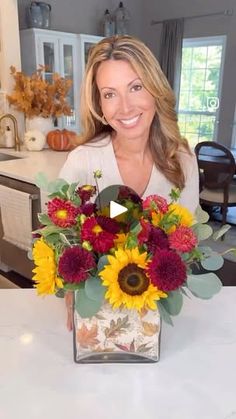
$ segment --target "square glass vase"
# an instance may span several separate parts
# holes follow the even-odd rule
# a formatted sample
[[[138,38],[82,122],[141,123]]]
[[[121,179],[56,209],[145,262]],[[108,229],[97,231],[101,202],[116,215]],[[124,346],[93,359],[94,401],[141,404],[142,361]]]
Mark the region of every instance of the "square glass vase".
[[[158,362],[160,355],[160,345],[161,323],[160,314],[158,310],[143,310],[139,312],[135,310],[129,310],[124,308],[114,309],[108,302],[104,302],[97,314],[90,318],[82,318],[74,307],[73,332],[74,360],[77,363],[147,363]]]

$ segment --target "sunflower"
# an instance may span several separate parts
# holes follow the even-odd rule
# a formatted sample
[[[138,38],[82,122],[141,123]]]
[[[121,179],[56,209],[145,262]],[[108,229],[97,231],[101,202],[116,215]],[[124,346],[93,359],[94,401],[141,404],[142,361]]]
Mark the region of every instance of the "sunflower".
[[[33,270],[34,275],[32,279],[36,282],[35,286],[37,289],[38,295],[49,294],[54,294],[57,290],[57,288],[63,288],[63,283],[61,279],[57,276],[57,272],[55,260],[54,253],[51,247],[49,247],[44,241],[42,237],[41,239],[36,241],[33,248],[33,256],[34,262],[36,266]]]
[[[112,304],[114,308],[120,307],[122,305],[129,309],[135,309],[140,310],[145,307],[155,310],[157,307],[155,301],[168,296],[156,287],[152,285],[146,273],[147,259],[147,252],[140,253],[138,247],[131,249],[125,249],[119,248],[115,252],[114,256],[109,255],[108,257],[109,265],[105,265],[104,269],[98,274],[102,279],[103,285],[108,287],[105,297]]]

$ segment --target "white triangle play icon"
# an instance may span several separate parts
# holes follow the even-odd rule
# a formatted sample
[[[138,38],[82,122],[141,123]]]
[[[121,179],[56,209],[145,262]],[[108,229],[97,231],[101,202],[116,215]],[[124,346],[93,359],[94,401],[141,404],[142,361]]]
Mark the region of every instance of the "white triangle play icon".
[[[113,201],[110,201],[110,218],[113,218],[127,211],[127,208]]]

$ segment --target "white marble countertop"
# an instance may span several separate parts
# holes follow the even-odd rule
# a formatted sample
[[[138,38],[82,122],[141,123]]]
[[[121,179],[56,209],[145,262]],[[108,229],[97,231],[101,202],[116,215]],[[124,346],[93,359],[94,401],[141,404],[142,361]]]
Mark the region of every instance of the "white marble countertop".
[[[117,364],[83,365],[73,363],[72,344],[72,334],[66,331],[64,301],[53,296],[43,298],[37,297],[34,290],[0,290],[0,419],[40,419],[44,418],[69,419],[79,418],[84,419],[229,419],[236,418],[236,287],[226,287],[210,301],[186,298],[181,314],[174,319],[174,328],[163,323],[161,342],[161,358],[158,364]]]
[[[57,179],[60,169],[64,163],[69,152],[60,151],[60,152],[49,149],[45,149],[41,151],[31,151],[23,150],[19,152],[12,149],[0,148],[0,153],[16,156],[21,158],[5,161],[0,161],[0,175],[6,176],[23,181],[34,184],[35,182],[35,177],[38,172],[44,172],[47,176],[49,180]]]

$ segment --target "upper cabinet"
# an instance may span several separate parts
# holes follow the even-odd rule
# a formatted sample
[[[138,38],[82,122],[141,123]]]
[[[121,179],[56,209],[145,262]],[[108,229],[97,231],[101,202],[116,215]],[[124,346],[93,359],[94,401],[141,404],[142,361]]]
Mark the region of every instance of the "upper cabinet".
[[[90,46],[99,41],[102,38],[90,35],[75,34],[41,29],[32,28],[20,31],[21,47],[22,69],[26,74],[31,74],[41,65],[45,66],[45,78],[50,81],[54,72],[58,73],[63,77],[71,79],[73,83],[69,93],[68,100],[71,106],[73,113],[72,115],[59,118],[58,123],[59,127],[75,131],[80,132],[79,109],[79,103],[80,87],[85,67],[87,53]]]

